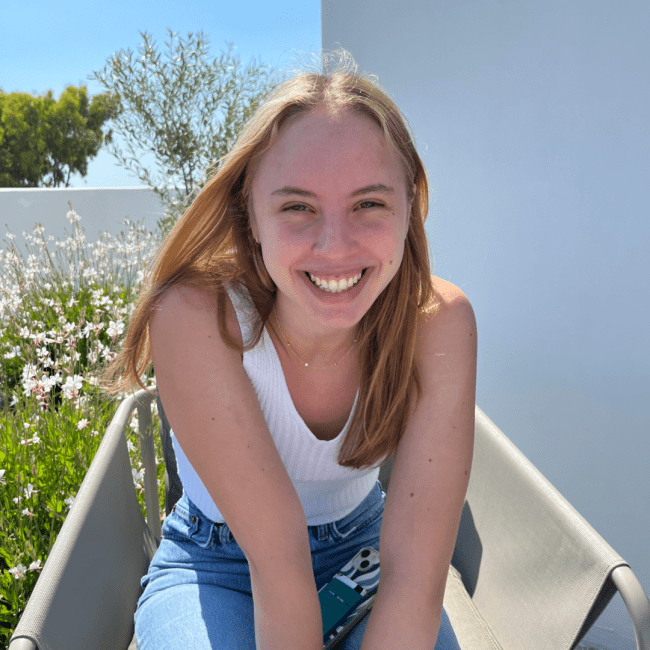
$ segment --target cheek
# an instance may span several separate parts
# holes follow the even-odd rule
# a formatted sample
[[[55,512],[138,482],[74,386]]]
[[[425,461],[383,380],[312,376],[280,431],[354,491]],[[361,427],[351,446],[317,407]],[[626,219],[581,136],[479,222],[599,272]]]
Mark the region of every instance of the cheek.
[[[405,240],[404,233],[399,229],[395,229],[385,233],[383,237],[379,237],[374,248],[377,254],[385,261],[391,265],[399,264],[403,256],[405,245]]]
[[[400,266],[404,256],[404,250],[405,246],[403,242],[394,253],[391,255],[388,263],[391,268],[396,271]]]
[[[291,241],[286,238],[267,237],[265,244],[262,248],[262,256],[267,269],[271,275],[276,275],[286,273],[288,268],[294,263],[299,254],[299,250],[304,250],[296,246]]]

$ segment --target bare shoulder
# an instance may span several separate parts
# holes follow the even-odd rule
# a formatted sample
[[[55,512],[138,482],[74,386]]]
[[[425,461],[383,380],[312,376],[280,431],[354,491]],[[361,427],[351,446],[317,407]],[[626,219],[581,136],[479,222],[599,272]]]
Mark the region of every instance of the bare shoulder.
[[[421,346],[448,344],[455,340],[476,343],[476,322],[474,312],[469,300],[463,291],[455,285],[438,277],[432,276],[432,281],[436,296],[436,308],[432,314],[421,314],[419,326],[419,342]]]
[[[463,307],[466,309],[471,306],[467,297],[461,289],[450,282],[435,276],[431,276],[432,281],[436,295],[440,304],[443,309],[447,309],[451,306],[456,309]]]
[[[172,319],[185,322],[187,326],[210,323],[216,325],[217,321],[219,308],[216,294],[206,289],[183,285],[176,285],[168,290],[155,307],[152,316],[152,325],[156,317],[166,320]],[[242,345],[242,337],[236,314],[229,296],[226,294],[225,306],[226,312],[226,323],[229,333]]]

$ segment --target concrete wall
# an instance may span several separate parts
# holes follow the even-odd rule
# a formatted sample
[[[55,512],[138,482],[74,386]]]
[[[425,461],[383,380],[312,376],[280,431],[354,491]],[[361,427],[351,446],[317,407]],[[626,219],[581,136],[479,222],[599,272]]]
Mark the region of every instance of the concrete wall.
[[[164,211],[157,195],[148,188],[56,188],[50,189],[38,188],[30,189],[0,189],[0,229],[5,228],[1,233],[0,240],[4,237],[6,230],[5,225],[17,237],[16,243],[23,241],[22,232],[26,230],[31,234],[34,225],[39,222],[45,229],[44,236],[52,235],[56,239],[65,239],[65,228],[69,234],[72,226],[66,218],[70,203],[75,212],[81,217],[80,225],[85,229],[86,241],[97,241],[100,232],[107,231],[115,237],[124,229],[123,220],[128,217],[133,223],[142,221],[149,231],[156,231],[158,219],[162,217]]]
[[[514,0],[435,1],[431,0],[321,0],[323,48],[346,47],[363,70],[376,74],[408,117],[431,178],[432,202],[427,227],[435,273],[461,287],[472,301],[477,317],[479,337],[478,404],[627,561],[650,594],[650,471],[650,420],[647,409],[650,395],[650,302],[648,293],[650,234],[648,182],[650,177],[650,4],[645,0],[551,0],[539,3]],[[629,637],[631,631],[619,596],[602,623]],[[608,646],[620,650],[635,644],[617,639]]]

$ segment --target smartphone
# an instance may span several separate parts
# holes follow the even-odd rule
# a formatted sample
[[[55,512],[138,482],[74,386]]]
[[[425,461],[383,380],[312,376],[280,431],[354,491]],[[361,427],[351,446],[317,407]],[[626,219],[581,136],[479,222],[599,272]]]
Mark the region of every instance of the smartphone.
[[[380,570],[378,550],[372,547],[364,547],[334,576],[332,580],[320,589],[318,593],[320,601],[323,625],[324,650],[330,650],[336,646],[363,617],[369,613],[373,603],[379,583]]]

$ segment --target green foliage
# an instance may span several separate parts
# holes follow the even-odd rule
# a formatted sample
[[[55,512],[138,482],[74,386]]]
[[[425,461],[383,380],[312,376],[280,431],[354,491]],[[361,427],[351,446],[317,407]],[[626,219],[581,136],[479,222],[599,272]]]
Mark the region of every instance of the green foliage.
[[[234,53],[232,44],[216,58],[209,59],[209,42],[202,32],[188,34],[185,40],[170,30],[164,53],[159,51],[151,36],[144,32],[137,54],[130,50],[121,50],[111,56],[103,70],[94,72],[92,77],[120,99],[122,111],[113,121],[115,132],[124,137],[125,152],[114,141],[108,148],[122,165],[151,187],[161,198],[167,209],[167,217],[159,225],[165,234],[183,209],[199,192],[209,176],[208,167],[219,160],[231,149],[241,128],[275,82],[268,68],[253,60],[245,67]]]
[[[116,239],[105,233],[98,242],[87,244],[77,215],[72,211],[67,215],[74,232],[63,242],[55,242],[55,251],[48,250],[41,226],[34,227],[34,236],[25,232],[27,257],[12,242],[5,251],[0,249],[0,513],[0,647],[7,646],[104,434],[118,406],[118,400],[108,398],[97,385],[97,378],[103,367],[113,359],[120,346],[132,305],[140,290],[143,272],[161,242],[137,225]],[[145,515],[139,437],[135,418],[125,432],[133,469],[135,489],[141,509]],[[159,506],[164,512],[164,463],[158,463]],[[162,458],[160,438],[154,435],[157,459]],[[153,408],[155,431],[160,423]]]
[[[0,187],[51,187],[68,186],[72,173],[87,174],[88,160],[94,158],[103,144],[112,141],[112,133],[102,129],[105,122],[116,115],[119,110],[119,101],[108,93],[96,95],[90,101],[86,87],[69,86],[61,94],[58,100],[54,99],[51,90],[41,96],[33,96],[26,93],[0,93]]]

